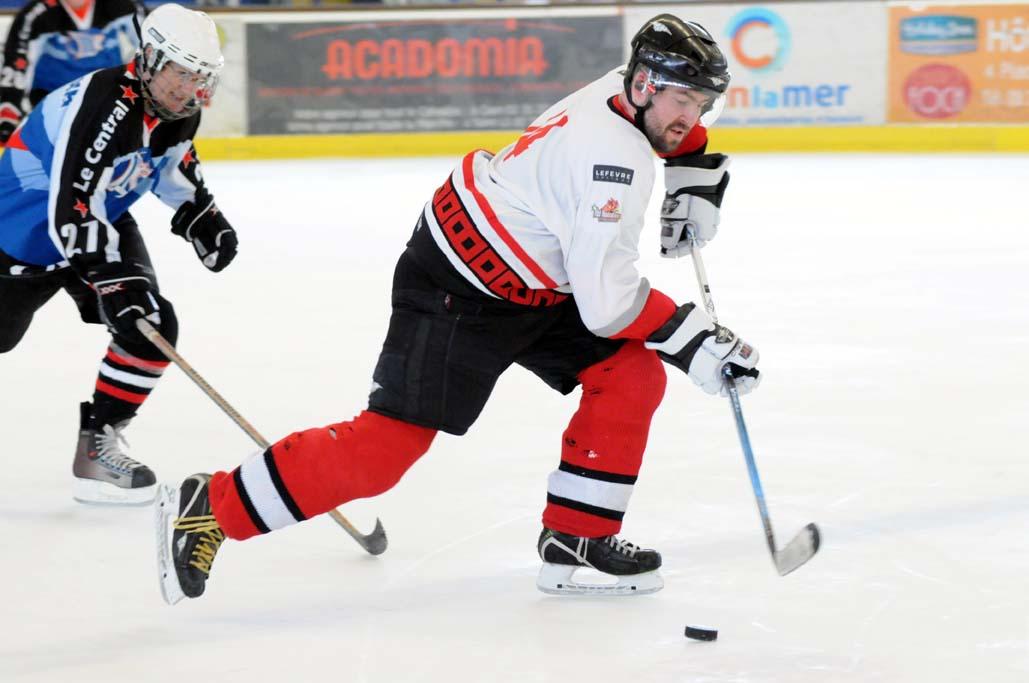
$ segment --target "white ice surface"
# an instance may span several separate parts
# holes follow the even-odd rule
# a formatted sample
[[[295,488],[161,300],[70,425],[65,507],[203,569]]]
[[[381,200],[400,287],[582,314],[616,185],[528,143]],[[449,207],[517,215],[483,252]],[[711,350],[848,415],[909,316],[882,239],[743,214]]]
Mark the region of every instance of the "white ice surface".
[[[251,541],[224,545],[204,598],[167,608],[159,598],[149,509],[105,509],[73,503],[70,470],[79,401],[88,399],[107,336],[101,327],[81,325],[69,297],[59,293],[40,313],[19,348],[0,358],[4,486],[0,502],[0,677],[4,683],[346,681],[430,683],[475,681],[838,682],[1023,682],[1029,679],[1029,363],[1029,158],[1022,156],[735,156],[720,234],[703,252],[721,319],[761,349],[764,383],[743,403],[780,544],[813,520],[825,534],[821,553],[792,575],[780,579],[771,566],[727,401],[703,394],[672,368],[625,526],[626,538],[663,551],[666,589],[650,597],[610,599],[554,599],[535,590],[536,544],[547,473],[557,465],[562,427],[577,405],[518,368],[503,377],[478,424],[463,438],[443,436],[397,487],[379,498],[346,505],[343,511],[363,530],[382,517],[391,545],[381,558],[368,557],[325,517]],[[388,318],[391,271],[419,210],[455,160],[207,163],[206,177],[241,239],[240,258],[220,276],[204,271],[189,246],[167,231],[170,211],[149,197],[136,207],[164,291],[180,313],[180,352],[267,437],[350,418],[362,409]],[[236,465],[255,447],[173,366],[127,434],[134,454],[167,481]],[[641,271],[679,301],[695,298],[691,262],[659,259],[655,214],[642,245]],[[683,639],[685,623],[717,627],[717,643]]]

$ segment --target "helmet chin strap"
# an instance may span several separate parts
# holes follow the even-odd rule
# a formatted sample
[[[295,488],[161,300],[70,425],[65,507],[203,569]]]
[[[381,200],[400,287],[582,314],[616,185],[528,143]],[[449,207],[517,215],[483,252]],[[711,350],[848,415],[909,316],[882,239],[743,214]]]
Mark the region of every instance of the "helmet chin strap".
[[[636,105],[633,99],[631,82],[626,84],[624,88],[628,103],[636,110],[633,119],[634,126],[643,133],[646,138],[647,135],[644,122],[644,117],[646,112],[653,104],[652,97],[647,100],[646,104],[642,105]]]

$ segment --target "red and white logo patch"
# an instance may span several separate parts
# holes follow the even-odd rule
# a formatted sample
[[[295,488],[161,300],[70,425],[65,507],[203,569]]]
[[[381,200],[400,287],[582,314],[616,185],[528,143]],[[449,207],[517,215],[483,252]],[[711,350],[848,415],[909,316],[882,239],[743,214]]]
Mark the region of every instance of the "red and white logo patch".
[[[622,216],[619,203],[616,199],[611,198],[602,206],[593,205],[592,208],[593,217],[599,222],[619,222]]]

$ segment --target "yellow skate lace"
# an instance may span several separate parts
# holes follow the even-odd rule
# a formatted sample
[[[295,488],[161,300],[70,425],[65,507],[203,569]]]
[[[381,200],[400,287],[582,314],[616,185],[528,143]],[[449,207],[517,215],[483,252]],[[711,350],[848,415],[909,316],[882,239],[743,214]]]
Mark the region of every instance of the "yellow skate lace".
[[[189,534],[203,534],[193,549],[189,565],[198,569],[206,574],[210,573],[211,566],[220,546],[226,537],[212,514],[203,516],[183,517],[178,518],[173,521],[173,528]]]

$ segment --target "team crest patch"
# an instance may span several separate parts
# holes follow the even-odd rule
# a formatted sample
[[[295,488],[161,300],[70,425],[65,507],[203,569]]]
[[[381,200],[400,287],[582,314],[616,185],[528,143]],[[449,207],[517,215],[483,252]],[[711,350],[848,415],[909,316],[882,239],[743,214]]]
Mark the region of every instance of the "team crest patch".
[[[107,190],[116,197],[123,198],[133,191],[153,173],[154,169],[150,160],[138,151],[114,160],[112,175]]]
[[[611,197],[603,206],[599,207],[595,205],[592,206],[593,217],[599,222],[618,222],[621,218],[621,214],[619,202]]]
[[[607,165],[593,165],[593,181],[617,183],[627,185],[631,185],[634,177],[634,170],[629,168]]]

